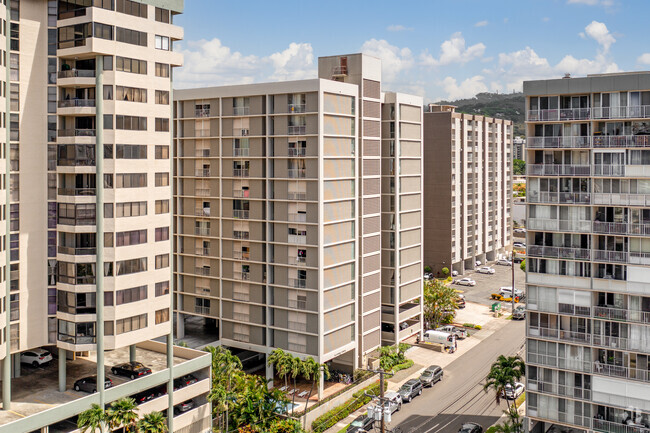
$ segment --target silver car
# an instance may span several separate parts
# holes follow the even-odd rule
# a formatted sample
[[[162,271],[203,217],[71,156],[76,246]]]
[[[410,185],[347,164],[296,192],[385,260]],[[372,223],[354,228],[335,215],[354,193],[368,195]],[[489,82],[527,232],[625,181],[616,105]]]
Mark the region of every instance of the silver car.
[[[448,325],[437,328],[436,331],[440,331],[450,333],[456,336],[457,339],[463,339],[467,338],[468,334],[468,333],[465,329],[461,328],[451,325]]]

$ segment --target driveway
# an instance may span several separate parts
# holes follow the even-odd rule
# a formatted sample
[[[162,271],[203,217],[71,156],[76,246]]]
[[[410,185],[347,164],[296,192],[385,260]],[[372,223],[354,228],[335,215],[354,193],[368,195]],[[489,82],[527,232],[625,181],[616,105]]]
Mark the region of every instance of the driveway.
[[[452,284],[455,288],[465,295],[467,301],[489,305],[495,302],[489,297],[493,293],[498,292],[499,288],[505,286],[512,286],[512,273],[511,266],[491,265],[495,270],[496,274],[482,274],[475,271],[469,271],[454,278],[455,281],[466,276],[476,281],[476,286],[471,287]],[[525,286],[525,272],[521,270],[519,264],[515,264],[515,288],[524,290]]]

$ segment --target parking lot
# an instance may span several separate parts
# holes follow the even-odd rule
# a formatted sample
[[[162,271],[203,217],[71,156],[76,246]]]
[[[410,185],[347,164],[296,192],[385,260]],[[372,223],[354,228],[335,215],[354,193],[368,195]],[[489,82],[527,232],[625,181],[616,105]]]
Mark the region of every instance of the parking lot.
[[[467,301],[490,305],[495,301],[490,298],[491,293],[498,292],[500,287],[508,286],[512,286],[512,270],[510,266],[506,266],[491,264],[487,264],[495,269],[495,274],[482,274],[475,271],[468,271],[461,275],[454,277],[454,281],[463,278],[467,277],[476,281],[476,285],[472,287],[453,284],[455,288],[464,294]],[[520,268],[520,264],[515,263],[515,288],[525,290],[525,273]]]

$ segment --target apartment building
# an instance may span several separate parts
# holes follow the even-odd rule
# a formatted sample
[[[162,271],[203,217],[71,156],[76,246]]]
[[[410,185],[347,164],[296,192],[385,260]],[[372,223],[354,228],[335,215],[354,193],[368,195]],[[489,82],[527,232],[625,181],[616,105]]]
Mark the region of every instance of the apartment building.
[[[351,369],[364,364],[367,356],[382,343],[381,226],[381,103],[379,59],[358,55],[319,58],[319,79],[184,90],[176,91],[176,194],[178,325],[179,336],[184,334],[184,319],[193,316],[215,321],[222,345],[267,354],[278,347],[300,356],[312,356],[319,362],[331,362],[335,367]],[[409,291],[402,303],[421,297],[421,268],[416,276],[410,267],[402,284],[418,282],[419,292]],[[419,332],[419,312],[410,315],[409,332]],[[420,130],[420,119],[411,114],[405,121]],[[404,265],[421,266],[421,258],[411,255]],[[401,104],[421,108],[421,99],[406,99]],[[422,245],[415,235],[404,242],[405,247]],[[405,139],[421,144],[420,135],[411,132]],[[392,309],[403,299],[393,294]],[[420,225],[409,222],[409,227],[420,233]],[[414,212],[412,199],[404,208]]]
[[[453,106],[429,104],[428,111],[424,113],[424,257],[424,265],[431,267],[434,273],[439,274],[444,267],[461,274],[468,269],[473,269],[478,262],[484,263],[498,259],[499,255],[505,254],[512,242],[512,121],[456,112]]]
[[[6,93],[3,120],[6,166],[2,186],[9,182],[2,213],[5,218],[2,278],[8,312],[2,314],[3,409],[0,413],[0,432],[59,429],[92,403],[104,404],[146,389],[167,385],[168,395],[140,408],[140,414],[167,408],[170,430],[209,428],[210,412],[206,397],[209,387],[209,358],[199,353],[179,352],[148,340],[172,335],[171,254],[171,121],[172,69],[182,64],[182,55],[173,51],[173,42],[182,39],[183,30],[173,24],[173,17],[184,9],[182,0],[155,1],[105,0],[8,0],[0,8],[6,31],[2,60]],[[111,362],[135,361],[156,362],[152,376],[128,383],[111,375],[116,387],[87,396],[72,389],[80,374],[98,376],[97,383],[102,383]],[[59,358],[43,370],[21,368],[21,353],[45,346]],[[193,372],[200,381],[177,394],[171,382],[174,377]],[[174,419],[173,405],[194,397],[196,408]]]
[[[525,82],[528,168],[527,173],[527,310],[527,414],[535,431],[543,432],[555,425],[555,431],[639,432],[650,428],[650,354],[647,342],[650,331],[650,270],[649,266],[650,164],[650,72],[634,72]]]
[[[524,161],[526,160],[525,143],[525,138],[521,137],[515,137],[513,141],[513,157],[514,159],[518,159]]]

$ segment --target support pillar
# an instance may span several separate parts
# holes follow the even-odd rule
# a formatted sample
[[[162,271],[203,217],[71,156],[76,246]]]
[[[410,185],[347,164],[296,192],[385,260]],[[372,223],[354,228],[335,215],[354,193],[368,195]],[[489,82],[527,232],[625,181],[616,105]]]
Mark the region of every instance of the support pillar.
[[[132,362],[136,361],[136,346],[137,345],[133,344],[129,346],[129,360]]]
[[[16,353],[10,356],[12,356],[13,374],[13,378],[17,378],[21,376],[21,374],[20,353]]]
[[[268,354],[266,354],[265,357],[265,361],[267,361],[265,364],[265,370],[268,389],[269,389],[273,388],[274,382],[273,384],[274,376],[274,370],[273,366],[268,364]]]
[[[318,385],[318,397],[319,401],[323,399],[324,387],[324,377],[322,367],[321,368],[321,372]]]
[[[66,367],[66,363],[67,359],[66,358],[67,354],[65,349],[59,348],[58,351],[58,368],[59,388],[59,392],[66,392],[66,378],[67,374]]]
[[[4,332],[5,357],[2,363],[2,398],[3,410],[11,410],[11,384],[12,372],[10,318],[10,312],[5,312],[6,318]],[[5,254],[6,279],[5,284],[4,302],[9,304],[10,298],[11,279],[10,264],[10,254],[11,246],[9,233],[11,228],[10,223],[10,218],[5,218],[5,229],[6,233],[4,246]],[[10,188],[5,188],[5,211],[9,209],[11,199]],[[5,173],[8,178],[11,169],[10,158],[5,158]],[[11,138],[10,129],[6,127],[5,146],[9,147]],[[9,113],[11,106],[11,97],[6,97],[5,113]],[[6,38],[6,53],[10,52],[11,47],[10,42],[10,38]],[[5,82],[10,82],[10,70],[6,69]],[[11,0],[6,0],[6,11],[11,11]]]
[[[185,314],[183,314],[179,312],[177,315],[176,325],[177,329],[176,336],[177,339],[183,339],[185,336]]]

